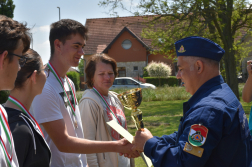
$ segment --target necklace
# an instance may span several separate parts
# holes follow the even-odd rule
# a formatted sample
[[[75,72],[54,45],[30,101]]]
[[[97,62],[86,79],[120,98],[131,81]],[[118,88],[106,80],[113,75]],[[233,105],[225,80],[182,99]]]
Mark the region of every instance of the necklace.
[[[7,161],[8,166],[11,167],[11,165],[13,154],[13,140],[9,125],[8,124],[7,120],[3,112],[2,106],[0,104],[0,118],[1,126],[2,126],[7,139],[9,144],[10,144],[11,154],[11,156],[8,152],[5,144],[3,141],[3,139],[1,135],[0,138],[0,143],[2,148],[4,152],[5,157]]]
[[[55,69],[49,61],[47,65],[51,71],[54,75],[57,80],[60,84],[63,90],[65,95],[67,98],[67,100],[72,112],[74,123],[75,128],[78,128],[78,126],[76,118],[75,109],[77,102],[77,100],[75,94],[71,85],[67,76],[65,74],[66,80],[67,83],[73,98],[74,98],[74,102],[72,105],[72,102],[71,102],[66,90],[64,86],[64,84],[62,80]]]
[[[12,96],[10,95],[8,98],[8,100],[20,108],[22,112],[28,116],[29,116],[29,118],[33,120],[33,123],[34,121],[39,130],[42,136],[44,137],[43,133],[39,125],[36,120],[30,113],[22,103]]]

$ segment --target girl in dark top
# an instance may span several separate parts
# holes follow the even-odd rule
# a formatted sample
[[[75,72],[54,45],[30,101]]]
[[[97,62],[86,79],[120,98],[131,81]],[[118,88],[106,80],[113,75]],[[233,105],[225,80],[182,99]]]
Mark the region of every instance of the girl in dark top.
[[[20,167],[46,167],[50,165],[51,154],[48,145],[44,139],[43,134],[39,125],[33,117],[29,111],[32,102],[35,96],[42,93],[42,90],[46,81],[46,75],[45,70],[48,69],[43,67],[43,63],[38,53],[31,49],[29,49],[26,56],[28,59],[25,65],[21,69],[18,73],[15,83],[15,88],[11,92],[7,102],[6,102],[5,106],[8,116],[8,122],[14,139],[15,149],[19,164]]]

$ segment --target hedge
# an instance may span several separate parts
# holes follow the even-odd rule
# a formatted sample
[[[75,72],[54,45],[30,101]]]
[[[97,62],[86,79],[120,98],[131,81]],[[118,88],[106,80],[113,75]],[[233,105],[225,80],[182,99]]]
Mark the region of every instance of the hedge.
[[[160,78],[160,82],[161,86],[167,85],[168,84],[170,86],[178,86],[180,82],[179,81],[175,76],[170,76],[167,78]],[[146,83],[150,83],[156,86],[159,86],[159,78],[155,77],[144,77],[145,80],[146,78]]]
[[[71,71],[66,74],[67,76],[68,77],[72,80],[75,86],[76,91],[79,91],[80,89],[80,77],[79,73],[72,71]]]

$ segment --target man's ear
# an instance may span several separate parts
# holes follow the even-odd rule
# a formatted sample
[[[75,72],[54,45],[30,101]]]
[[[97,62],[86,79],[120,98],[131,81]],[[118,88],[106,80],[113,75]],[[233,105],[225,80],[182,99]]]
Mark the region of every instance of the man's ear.
[[[204,68],[204,64],[201,60],[197,60],[195,64],[196,66],[196,70],[198,74],[201,74],[203,72]]]
[[[62,42],[58,39],[57,38],[54,42],[54,46],[55,50],[60,51],[61,51]]]
[[[0,54],[0,70],[2,70],[6,59],[8,54],[8,51],[4,51],[4,52]]]
[[[35,83],[35,85],[37,80],[36,79],[37,74],[37,70],[34,70],[33,74],[31,76],[31,81]]]

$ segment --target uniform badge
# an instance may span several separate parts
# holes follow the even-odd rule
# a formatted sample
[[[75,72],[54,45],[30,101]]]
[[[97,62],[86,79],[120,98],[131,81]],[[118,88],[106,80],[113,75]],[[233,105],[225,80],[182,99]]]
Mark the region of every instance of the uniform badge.
[[[202,155],[204,151],[204,149],[200,147],[193,146],[187,142],[186,143],[183,150],[184,151],[198,157],[202,157]]]
[[[204,126],[200,124],[193,124],[195,125],[191,125],[191,128],[188,136],[188,140],[191,145],[196,146],[202,146],[205,142],[207,137],[208,131],[208,129]]]
[[[186,50],[185,51],[183,45],[181,45],[180,49],[177,51],[180,53],[184,53]]]

